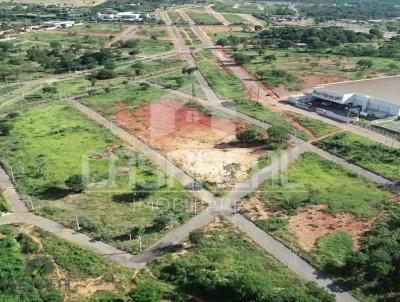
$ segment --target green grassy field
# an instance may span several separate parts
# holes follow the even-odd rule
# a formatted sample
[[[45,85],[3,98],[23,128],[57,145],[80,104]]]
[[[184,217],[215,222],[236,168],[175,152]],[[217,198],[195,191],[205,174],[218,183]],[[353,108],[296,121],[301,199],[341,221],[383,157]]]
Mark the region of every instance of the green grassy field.
[[[181,255],[177,256],[169,255],[161,257],[150,269],[158,279],[176,286],[174,292],[178,293],[183,297],[189,294],[205,301],[266,301],[278,301],[287,299],[291,301],[332,301],[328,294],[299,278],[274,258],[262,250],[247,238],[231,229],[229,225],[222,228],[206,231],[204,235],[200,235],[196,242]]]
[[[187,23],[178,12],[168,12],[168,14],[172,22],[177,25],[182,25],[187,24]]]
[[[129,270],[107,261],[91,252],[59,239],[49,233],[35,228],[2,226],[0,230],[1,237],[0,242],[1,253],[0,258],[0,280],[2,285],[7,285],[6,290],[2,290],[2,301],[21,301],[25,302],[32,301],[42,302],[47,301],[88,301],[88,298],[98,299],[104,295],[111,294],[118,296],[127,294],[134,284],[133,273]],[[79,286],[84,286],[90,283],[90,279],[98,278],[99,289],[109,287],[109,290],[91,293],[85,298],[78,289]]]
[[[253,3],[240,3],[236,4],[228,3],[216,3],[213,7],[214,10],[219,12],[226,13],[233,13],[250,14],[263,12],[257,7],[257,5]]]
[[[81,48],[95,50],[99,48],[103,47],[104,43],[108,40],[108,37],[96,36],[91,36],[79,35],[75,33],[64,33],[60,31],[58,32],[39,32],[29,33],[18,37],[16,41],[31,41],[40,42],[44,44],[49,44],[54,41],[61,43],[64,48],[67,48],[73,45],[80,45]]]
[[[320,137],[331,134],[334,132],[339,130],[340,129],[334,126],[315,119],[309,118],[303,115],[291,112],[288,113],[288,115],[293,118],[304,127],[310,130],[315,136]]]
[[[235,101],[232,105],[236,110],[250,116],[267,123],[273,126],[278,126],[285,127],[288,131],[290,133],[304,140],[308,140],[310,138],[304,133],[296,130],[293,125],[288,122],[283,114],[276,112],[271,111],[266,108],[260,104],[254,101]]]
[[[137,39],[138,43],[139,41],[138,48],[136,48],[140,51],[139,56],[143,54],[144,55],[150,55],[167,52],[172,50],[173,48],[173,43],[169,41],[158,40],[144,39]]]
[[[139,76],[145,76],[164,71],[166,73],[172,69],[181,69],[187,65],[178,58],[174,56],[169,58],[160,59],[149,61],[144,61],[141,65],[140,72]],[[116,67],[115,71],[118,75],[126,77],[130,79],[136,75],[135,63],[131,64],[124,63]]]
[[[168,34],[166,28],[161,26],[140,26],[138,31],[136,35],[145,36],[149,38],[153,37],[158,38],[164,38],[168,37]]]
[[[201,53],[197,53],[194,55],[199,69],[209,84],[217,94],[220,98],[231,100],[239,100],[243,99],[245,89],[242,83],[237,79],[233,76],[224,71],[217,63],[214,58],[210,61],[210,57],[211,53],[207,52],[203,52]]]
[[[186,10],[186,12],[195,23],[199,25],[216,25],[221,24],[221,22],[214,18],[211,14],[207,13],[200,12],[193,10]]]
[[[246,24],[250,24],[249,21],[248,21],[239,15],[235,14],[223,14],[224,18],[231,24],[235,25]]]
[[[345,133],[340,133],[315,143],[319,147],[347,160],[356,164],[384,177],[394,181],[400,181],[400,150],[385,146],[363,137],[347,132]]]
[[[92,96],[89,96],[82,99],[83,103],[99,111],[103,114],[107,116],[111,116],[117,112],[116,106],[123,104],[127,105],[131,110],[135,110],[140,107],[147,104],[165,99],[169,96],[165,91],[155,88],[151,86],[136,84],[131,84],[126,87],[119,88],[115,89],[111,89],[111,91]]]
[[[8,168],[12,165],[18,189],[22,194],[31,196],[37,213],[50,218],[72,228],[76,228],[76,215],[78,215],[83,232],[123,249],[134,252],[139,251],[138,232],[142,235],[143,247],[147,247],[158,239],[171,228],[182,223],[194,215],[189,209],[194,199],[172,180],[168,184],[166,175],[157,169],[149,162],[136,153],[129,152],[105,129],[90,121],[74,109],[63,105],[51,105],[34,109],[17,117],[11,122],[13,128],[9,135],[0,140],[1,160]],[[63,182],[73,175],[83,175],[83,162],[87,162],[89,168],[87,190],[81,194],[72,194]],[[136,183],[157,183],[153,190],[140,195],[136,187]],[[115,155],[115,179],[110,181],[109,174],[110,164],[108,156]],[[198,210],[203,205],[198,204]],[[132,242],[128,239],[132,235]],[[163,182],[158,184],[158,179]]]
[[[255,75],[259,76],[262,81],[268,86],[276,87],[277,86],[284,86],[291,90],[311,89],[313,85],[308,80],[304,75],[312,76],[328,82],[335,82],[347,79],[359,79],[369,77],[377,77],[383,74],[392,75],[400,73],[400,66],[395,59],[377,58],[370,58],[374,63],[371,68],[362,70],[355,65],[362,58],[358,57],[348,57],[326,54],[318,54],[292,50],[270,50],[259,56],[254,50],[240,51],[253,57],[251,63],[245,64],[246,68]],[[267,55],[275,55],[276,61],[268,62],[263,57]],[[262,78],[260,72],[265,74]]]
[[[128,27],[126,25],[118,24],[103,24],[100,23],[96,24],[86,24],[77,26],[69,27],[61,30],[64,32],[68,32],[87,33],[106,33],[115,34],[120,32],[124,30],[124,29]]]
[[[330,213],[334,215],[341,213],[351,213],[361,218],[373,218],[379,214],[382,204],[395,196],[391,193],[380,189],[375,185],[365,180],[358,177],[351,172],[332,162],[325,160],[314,154],[310,153],[306,153],[289,168],[287,175],[287,182],[283,183],[269,180],[260,187],[260,199],[265,205],[277,210],[281,209],[290,213],[294,213],[298,208],[311,204],[326,204]]]

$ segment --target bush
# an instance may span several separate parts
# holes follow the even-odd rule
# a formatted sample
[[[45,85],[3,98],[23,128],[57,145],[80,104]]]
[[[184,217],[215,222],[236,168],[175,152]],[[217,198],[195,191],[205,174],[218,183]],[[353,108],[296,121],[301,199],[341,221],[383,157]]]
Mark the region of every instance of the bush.
[[[80,193],[84,191],[85,187],[83,180],[81,175],[72,175],[65,181],[65,185],[66,185],[68,189],[75,193]]]
[[[283,148],[287,148],[289,141],[290,137],[287,128],[280,126],[274,126],[269,128],[268,128],[267,132],[268,136],[266,143],[267,148],[272,149],[270,150],[275,150]]]
[[[10,131],[12,130],[12,126],[9,124],[4,122],[0,122],[0,136],[5,136],[9,135]]]
[[[204,234],[203,231],[199,230],[195,230],[189,234],[189,240],[192,245],[197,245],[201,243],[204,238]]]
[[[16,238],[16,239],[20,245],[21,249],[21,252],[25,254],[28,254],[37,252],[39,249],[39,244],[34,241],[30,236],[24,233],[19,233]]]
[[[105,68],[97,72],[94,76],[96,79],[101,80],[111,79],[115,77],[116,75],[114,71],[109,69],[105,69]]]
[[[131,298],[136,302],[160,302],[163,297],[163,290],[158,287],[153,283],[147,281],[140,284],[138,286],[130,295]]]
[[[260,142],[261,139],[262,141],[262,133],[258,130],[254,128],[253,128],[240,132],[236,135],[237,140],[242,143],[255,143]]]
[[[288,224],[288,220],[283,218],[278,217],[275,217],[264,220],[260,220],[256,221],[256,224],[260,226],[263,229],[267,231],[272,232],[278,231],[286,228]]]

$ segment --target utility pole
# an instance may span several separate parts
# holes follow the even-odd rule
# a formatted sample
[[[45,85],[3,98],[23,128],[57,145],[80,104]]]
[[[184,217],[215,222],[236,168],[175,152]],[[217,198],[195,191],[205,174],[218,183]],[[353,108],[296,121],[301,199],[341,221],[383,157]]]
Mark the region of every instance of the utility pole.
[[[79,220],[77,214],[75,216],[76,220],[76,224],[78,232],[81,228],[80,227]]]
[[[10,167],[11,176],[13,183],[15,183],[14,173],[11,164]]]
[[[35,210],[32,199],[33,198],[29,197],[30,204],[31,206],[31,210],[34,211],[35,211]]]

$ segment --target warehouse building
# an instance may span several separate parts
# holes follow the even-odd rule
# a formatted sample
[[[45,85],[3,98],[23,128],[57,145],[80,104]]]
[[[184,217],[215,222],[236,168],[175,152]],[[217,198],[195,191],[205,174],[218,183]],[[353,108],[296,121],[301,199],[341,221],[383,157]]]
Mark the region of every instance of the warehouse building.
[[[377,118],[384,118],[392,116],[400,116],[400,76],[387,77],[352,81],[341,82],[321,85],[314,88],[312,96],[317,99],[344,105],[353,112],[356,112],[363,116],[373,116]]]

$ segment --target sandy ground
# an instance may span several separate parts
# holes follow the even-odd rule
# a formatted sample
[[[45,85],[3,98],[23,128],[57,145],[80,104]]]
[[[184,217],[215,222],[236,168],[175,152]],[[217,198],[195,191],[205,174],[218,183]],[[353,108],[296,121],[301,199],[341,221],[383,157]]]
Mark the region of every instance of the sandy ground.
[[[296,215],[289,216],[282,212],[278,212],[269,210],[255,197],[242,203],[242,208],[252,220],[265,220],[269,218],[278,216],[289,220],[288,231],[295,236],[300,247],[306,251],[310,251],[315,248],[317,240],[322,237],[331,233],[340,231],[349,233],[352,237],[355,243],[354,249],[358,249],[363,235],[373,226],[374,220],[361,220],[351,214],[342,214],[333,216],[325,212],[326,205],[314,205],[300,209]]]
[[[297,237],[302,248],[308,251],[312,250],[315,246],[317,239],[333,232],[342,231],[351,234],[354,241],[356,250],[359,247],[360,241],[364,233],[370,229],[373,221],[361,220],[351,214],[342,214],[335,216],[325,213],[326,205],[320,205],[316,206],[311,206],[300,210],[298,214],[289,218],[289,231]]]
[[[256,165],[258,161],[266,155],[265,151],[256,147],[246,148],[232,144],[235,139],[237,129],[244,127],[226,119],[212,118],[194,108],[186,107],[174,100],[166,100],[142,107],[133,112],[123,106],[118,106],[118,113],[113,117],[117,123],[133,131],[141,138],[155,148],[160,150],[191,175],[203,181],[207,181],[224,187],[229,186],[240,180],[244,180],[248,175],[248,171]]]

